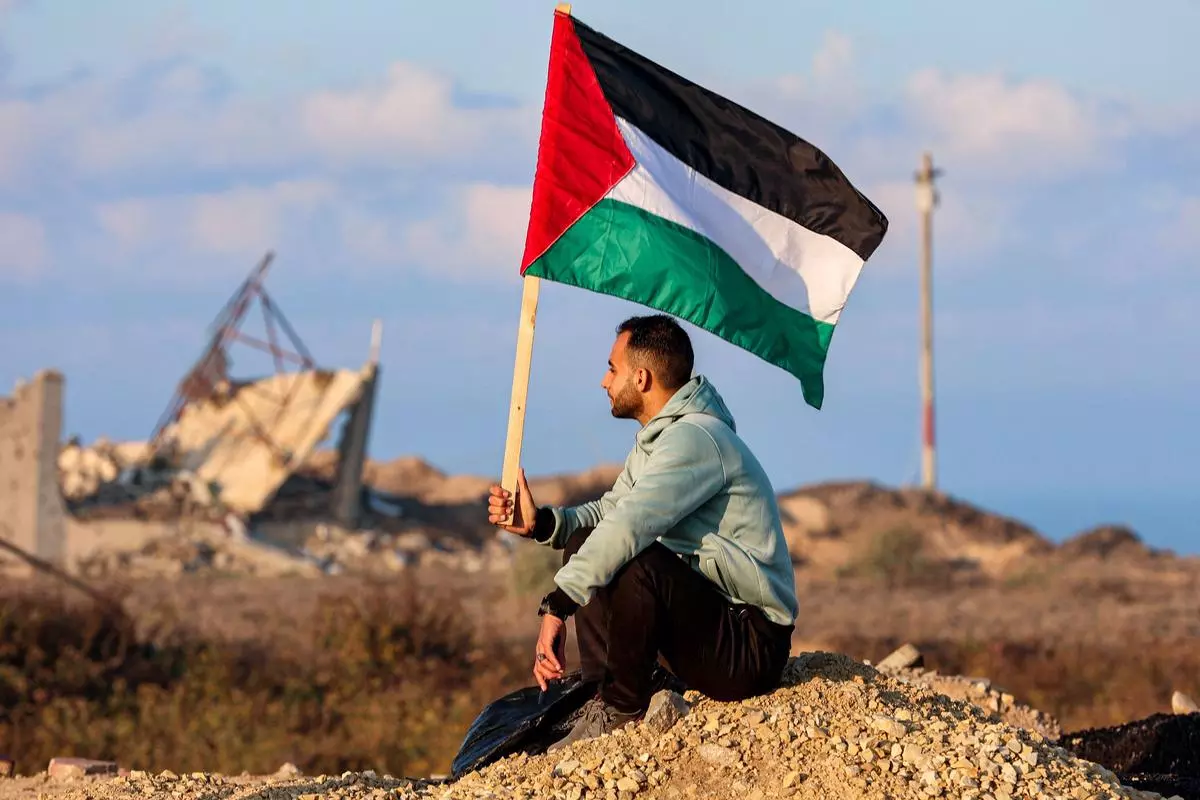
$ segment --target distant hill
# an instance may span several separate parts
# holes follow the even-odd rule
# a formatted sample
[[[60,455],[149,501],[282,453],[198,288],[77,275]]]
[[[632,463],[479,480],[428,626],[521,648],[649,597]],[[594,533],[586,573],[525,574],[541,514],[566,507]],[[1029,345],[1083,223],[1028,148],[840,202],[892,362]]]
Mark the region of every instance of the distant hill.
[[[884,572],[913,580],[998,579],[1034,569],[1061,569],[1074,564],[1090,564],[1089,570],[1105,565],[1133,568],[1175,557],[1149,548],[1128,528],[1100,525],[1057,546],[1029,525],[945,494],[916,488],[890,488],[871,481],[818,483],[783,492],[777,497],[787,539],[798,572],[841,577]],[[404,510],[405,528],[416,526],[433,538],[449,538],[480,545],[496,533],[486,520],[485,499],[491,477],[448,474],[420,458],[411,456],[385,462],[369,461],[364,474],[368,485],[398,498]],[[582,472],[531,477],[531,488],[540,504],[573,504],[596,498],[611,487],[621,469],[619,464],[603,464]],[[332,454],[320,454],[312,465],[316,470],[333,468]]]

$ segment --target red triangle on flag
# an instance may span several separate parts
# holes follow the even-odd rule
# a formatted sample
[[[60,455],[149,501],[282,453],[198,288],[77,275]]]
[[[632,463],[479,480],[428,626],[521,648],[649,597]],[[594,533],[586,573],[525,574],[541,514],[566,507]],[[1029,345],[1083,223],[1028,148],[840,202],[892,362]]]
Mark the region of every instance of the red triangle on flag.
[[[604,95],[594,70],[579,41],[569,14],[556,10],[551,43],[548,74],[529,222],[520,273],[549,249],[551,245],[632,170],[636,162],[620,133],[613,111]]]

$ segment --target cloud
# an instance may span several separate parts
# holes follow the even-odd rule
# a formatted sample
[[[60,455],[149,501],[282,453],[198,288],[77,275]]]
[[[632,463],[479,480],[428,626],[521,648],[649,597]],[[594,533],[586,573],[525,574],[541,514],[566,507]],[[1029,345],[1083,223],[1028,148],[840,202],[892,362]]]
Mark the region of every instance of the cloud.
[[[829,30],[824,33],[807,71],[783,74],[767,80],[740,85],[726,85],[716,82],[712,88],[791,130],[798,135],[821,146],[842,139],[844,128],[863,113],[864,98],[857,79],[853,39],[839,31]]]
[[[853,44],[849,37],[837,31],[825,31],[820,46],[812,58],[812,70],[814,81],[819,85],[837,82],[849,74],[853,59]]]
[[[1175,213],[1169,216],[1160,237],[1164,246],[1175,252],[1193,254],[1200,250],[1200,196],[1192,196],[1179,199]]]
[[[341,159],[410,158],[416,156],[460,156],[493,143],[495,139],[513,136],[530,137],[536,134],[538,117],[529,109],[463,107],[455,103],[452,82],[446,77],[409,63],[399,62],[390,66],[383,81],[374,85],[346,91],[320,91],[306,98],[301,105],[299,116],[304,134],[312,144],[326,154]]]
[[[0,186],[24,179],[27,190],[44,174],[71,171],[73,178],[91,181],[137,177],[159,181],[164,171],[177,178],[216,177],[251,172],[277,177],[303,169],[333,171],[343,167],[368,167],[386,172],[443,165],[508,168],[518,152],[527,152],[531,168],[539,121],[537,109],[522,106],[470,105],[459,98],[451,78],[407,62],[394,62],[380,81],[366,86],[315,91],[297,96],[251,99],[237,93],[222,75],[189,58],[178,57],[134,64],[118,74],[83,73],[51,90],[0,97]]]
[[[341,232],[346,246],[355,255],[377,263],[405,262],[419,266],[437,277],[452,280],[517,281],[531,202],[531,188],[527,186],[503,186],[486,183],[471,183],[448,192],[437,213],[398,227],[392,221],[366,212],[345,214]]]
[[[0,212],[0,278],[14,277],[20,279],[32,278],[40,273],[48,262],[48,251],[46,231],[41,221],[28,215],[8,212]]]
[[[1082,99],[1050,79],[1014,81],[995,74],[948,75],[932,68],[914,74],[909,81],[905,98],[907,115],[913,130],[946,160],[956,160],[971,169],[986,171],[989,178],[1027,181],[1070,174],[1082,168],[1104,167],[1109,146],[1131,132],[1131,120],[1126,110],[1101,107],[1099,103]]]
[[[331,185],[317,181],[285,181],[266,187],[241,187],[222,192],[199,195],[192,199],[187,220],[189,242],[198,249],[216,253],[250,255],[271,249],[280,238],[285,224],[302,225],[334,198],[337,192]]]
[[[335,212],[339,191],[333,184],[314,180],[279,181],[265,186],[237,186],[219,191],[130,198],[99,204],[93,211],[94,222],[99,232],[99,240],[92,243],[92,251],[104,254],[115,268],[135,274],[125,266],[151,260],[161,263],[166,271],[154,273],[153,278],[184,283],[211,277],[213,269],[207,265],[203,274],[196,271],[200,263],[228,262],[231,269],[244,270],[248,261],[312,231],[324,217]]]

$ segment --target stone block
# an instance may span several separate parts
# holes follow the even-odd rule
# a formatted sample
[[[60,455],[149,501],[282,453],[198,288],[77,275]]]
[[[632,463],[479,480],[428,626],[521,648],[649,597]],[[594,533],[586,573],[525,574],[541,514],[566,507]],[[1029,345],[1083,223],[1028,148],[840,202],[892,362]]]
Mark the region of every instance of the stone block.
[[[119,766],[114,762],[72,757],[54,757],[49,763],[47,770],[50,777],[54,779],[68,779],[96,775],[117,775]]]

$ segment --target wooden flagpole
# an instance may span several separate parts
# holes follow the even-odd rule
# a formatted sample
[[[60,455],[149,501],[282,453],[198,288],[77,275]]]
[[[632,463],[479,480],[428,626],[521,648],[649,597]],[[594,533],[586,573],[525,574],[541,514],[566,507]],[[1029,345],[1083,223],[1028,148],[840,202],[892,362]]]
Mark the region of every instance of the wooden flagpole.
[[[517,344],[501,482],[501,487],[516,496],[518,489],[518,474],[521,463],[521,455],[536,318],[540,287],[540,278],[527,274],[523,279],[523,289],[518,328]],[[571,11],[571,3],[559,3],[554,11],[569,15]],[[512,513],[502,524],[511,524]]]
[[[540,277],[527,274],[523,279],[524,283],[519,321],[515,362],[501,484],[504,489],[516,495],[521,454],[536,317],[540,286]],[[511,524],[513,518],[511,513],[503,524]]]

